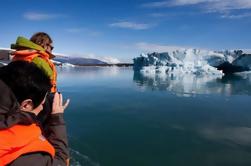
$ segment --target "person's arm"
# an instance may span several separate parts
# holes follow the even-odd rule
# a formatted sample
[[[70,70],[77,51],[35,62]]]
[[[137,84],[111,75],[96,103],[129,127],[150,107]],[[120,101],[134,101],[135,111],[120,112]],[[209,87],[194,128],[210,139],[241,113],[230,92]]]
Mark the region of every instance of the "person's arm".
[[[14,166],[33,165],[42,166],[68,166],[69,164],[69,153],[67,135],[65,123],[63,118],[63,114],[65,109],[68,105],[69,103],[69,99],[64,105],[63,102],[63,98],[61,94],[55,93],[54,100],[53,99],[52,113],[47,123],[46,128],[46,137],[48,141],[52,144],[55,149],[55,155],[53,159],[48,153],[38,152],[31,153],[25,154],[19,157],[7,166]]]
[[[53,160],[53,165],[67,165],[69,161],[69,155],[68,142],[66,128],[64,120],[63,115],[65,109],[68,105],[69,103],[69,99],[64,105],[63,103],[63,99],[62,94],[55,93],[54,99],[53,101],[52,112],[47,124],[47,129],[46,133],[48,141],[52,144],[56,151],[55,156]]]

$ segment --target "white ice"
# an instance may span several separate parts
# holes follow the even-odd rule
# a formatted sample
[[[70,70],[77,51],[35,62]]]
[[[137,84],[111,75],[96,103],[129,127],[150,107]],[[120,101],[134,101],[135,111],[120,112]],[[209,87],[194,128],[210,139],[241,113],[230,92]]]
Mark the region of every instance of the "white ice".
[[[142,53],[139,57],[134,58],[134,69],[141,71],[143,73],[154,74],[176,73],[174,74],[181,73],[206,74],[210,74],[223,75],[222,71],[218,71],[216,67],[226,62],[236,65],[239,65],[245,67],[249,67],[251,70],[251,56],[243,56],[241,59],[242,52],[238,51],[214,51],[194,49],[181,49],[183,50],[178,50],[170,52],[160,53],[150,53],[146,54]]]

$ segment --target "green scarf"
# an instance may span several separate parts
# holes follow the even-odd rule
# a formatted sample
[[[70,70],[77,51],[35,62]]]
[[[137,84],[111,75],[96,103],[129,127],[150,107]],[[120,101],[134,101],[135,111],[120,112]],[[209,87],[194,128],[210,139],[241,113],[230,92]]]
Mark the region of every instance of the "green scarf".
[[[40,51],[45,51],[45,49],[44,48],[40,46],[25,38],[26,37],[19,36],[17,39],[15,44],[11,44],[11,49],[17,49],[21,48],[32,49]]]

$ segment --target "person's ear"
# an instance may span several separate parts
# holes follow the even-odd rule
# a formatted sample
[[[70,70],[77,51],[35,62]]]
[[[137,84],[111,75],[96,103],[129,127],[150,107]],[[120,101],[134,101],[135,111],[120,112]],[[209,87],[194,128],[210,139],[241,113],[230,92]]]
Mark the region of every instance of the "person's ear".
[[[23,111],[28,111],[28,112],[32,111],[34,106],[32,100],[30,99],[26,99],[20,103],[20,110]]]

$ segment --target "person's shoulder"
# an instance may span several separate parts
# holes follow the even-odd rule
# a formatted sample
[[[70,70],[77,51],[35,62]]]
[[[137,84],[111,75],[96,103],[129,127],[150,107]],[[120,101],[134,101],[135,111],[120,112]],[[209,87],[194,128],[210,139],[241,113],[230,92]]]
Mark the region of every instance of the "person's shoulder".
[[[32,62],[35,63],[39,63],[44,65],[48,65],[49,67],[49,65],[46,60],[41,57],[37,56],[38,57],[33,58]]]
[[[40,57],[36,57],[31,61],[34,63],[41,69],[50,77],[52,77],[53,73],[53,72],[50,66],[47,62],[47,61]]]
[[[53,162],[52,162],[53,160],[51,156],[47,153],[37,152],[39,153],[30,153],[23,155],[19,157],[7,166],[19,166],[30,165],[34,165],[35,162],[36,164],[36,166],[51,166]]]

